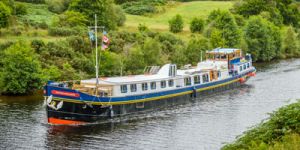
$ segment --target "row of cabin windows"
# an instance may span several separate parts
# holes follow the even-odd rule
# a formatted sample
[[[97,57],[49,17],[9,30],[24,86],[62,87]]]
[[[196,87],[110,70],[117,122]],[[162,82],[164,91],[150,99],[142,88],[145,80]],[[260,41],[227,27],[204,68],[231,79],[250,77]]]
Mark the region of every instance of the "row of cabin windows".
[[[200,75],[196,75],[195,77],[194,75],[194,82],[195,86],[196,84],[200,84],[201,82],[201,80]],[[190,86],[191,84],[191,77],[188,77],[184,79],[184,85],[186,86]],[[209,82],[209,78],[208,74],[204,74],[203,76],[202,74],[203,83],[205,83]]]
[[[190,86],[192,82],[191,81],[191,77],[186,77],[188,78],[184,78],[184,85],[186,86]],[[194,75],[194,84],[200,84],[201,82],[201,80],[200,75],[196,75],[195,77]],[[203,83],[205,83],[209,82],[209,78],[208,74],[204,74],[203,76],[202,74]],[[137,90],[137,85],[135,84],[131,84],[130,87],[130,91],[132,92],[136,92]],[[127,85],[121,85],[121,93],[127,93]],[[147,91],[148,89],[148,83],[142,83],[142,91]],[[156,88],[156,82],[151,82],[150,84],[150,88],[151,90],[155,90]],[[160,84],[161,88],[166,88],[166,81],[164,80],[165,81],[161,81]],[[168,82],[168,86],[171,87],[175,86],[174,85],[174,80],[169,80]],[[219,71],[218,76],[221,76],[221,74]]]
[[[132,92],[136,92],[137,90],[137,84],[130,84],[130,91]],[[128,89],[127,91],[127,85],[122,85],[120,86],[121,92],[122,93],[127,93]],[[147,91],[148,89],[148,83],[144,83],[140,84],[142,85],[142,91]],[[156,88],[156,82],[151,82],[150,84],[150,88],[151,90],[155,90]],[[166,88],[166,82],[165,80],[160,82],[161,88]],[[171,87],[175,86],[174,85],[174,80],[169,80],[168,82],[168,86]]]
[[[250,67],[250,63],[245,64],[240,66],[240,71],[245,70]]]

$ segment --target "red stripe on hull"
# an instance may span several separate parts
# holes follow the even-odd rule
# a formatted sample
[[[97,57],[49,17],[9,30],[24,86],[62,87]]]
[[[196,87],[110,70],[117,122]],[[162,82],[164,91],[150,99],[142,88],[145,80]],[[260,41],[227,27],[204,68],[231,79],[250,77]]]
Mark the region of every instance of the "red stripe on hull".
[[[86,122],[79,121],[69,120],[60,119],[54,118],[50,117],[52,118],[48,118],[48,123],[54,125],[79,125],[86,124]]]

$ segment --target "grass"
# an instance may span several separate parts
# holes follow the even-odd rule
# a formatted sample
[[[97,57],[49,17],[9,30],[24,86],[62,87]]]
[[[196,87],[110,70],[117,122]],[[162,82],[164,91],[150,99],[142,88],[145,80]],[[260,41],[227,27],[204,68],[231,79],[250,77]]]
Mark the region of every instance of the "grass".
[[[183,18],[185,23],[184,29],[184,33],[189,31],[189,24],[191,20],[195,17],[199,17],[205,19],[207,18],[210,12],[216,9],[224,10],[228,10],[229,9],[233,6],[233,2],[223,1],[193,1],[195,2],[176,3],[168,5],[165,12],[161,14],[157,14],[150,16],[148,16],[126,15],[127,19],[124,28],[128,30],[137,30],[138,25],[140,24],[144,24],[152,30],[159,31],[168,31],[168,22],[171,18],[177,14],[181,14]]]
[[[28,14],[21,17],[20,19],[25,20],[33,21],[34,22],[38,22],[40,23],[45,22],[49,25],[51,24],[51,20],[58,15],[49,11],[46,4],[37,4],[25,3],[21,3],[23,4],[27,7],[28,11]]]

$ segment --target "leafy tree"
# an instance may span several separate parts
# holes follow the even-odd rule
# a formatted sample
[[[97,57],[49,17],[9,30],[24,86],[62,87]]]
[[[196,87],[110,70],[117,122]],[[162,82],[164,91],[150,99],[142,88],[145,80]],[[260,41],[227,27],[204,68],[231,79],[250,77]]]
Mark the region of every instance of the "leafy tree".
[[[218,11],[217,15],[210,15],[215,17],[213,18],[216,18],[209,23],[213,25],[210,27],[218,29],[220,31],[215,31],[214,35],[215,34],[218,32],[220,32],[220,38],[222,38],[222,39],[219,43],[224,41],[224,45],[221,47],[239,47],[241,40],[241,32],[238,27],[236,23],[234,18],[230,12],[226,11],[222,11],[220,12]],[[218,41],[213,41],[216,42]]]
[[[203,19],[199,18],[193,18],[190,25],[190,31],[193,33],[197,33],[195,32],[200,33],[203,31],[205,23]]]
[[[59,15],[58,20],[54,20],[53,26],[57,26],[62,27],[66,26],[67,27],[84,26],[88,23],[88,20],[86,16],[79,12],[71,11],[67,11],[63,13],[64,14]]]
[[[115,75],[120,74],[121,70],[121,59],[119,55],[115,53],[107,51],[102,51],[100,57],[101,55],[100,61],[99,74],[102,76],[111,76]]]
[[[284,47],[283,45],[283,50],[286,56],[288,57],[292,57],[296,55],[299,55],[299,42],[297,40],[297,35],[294,31],[293,27],[290,26],[287,30],[284,41],[283,40],[284,44],[283,42]]]
[[[182,31],[183,29],[184,22],[182,16],[178,14],[175,16],[170,20],[169,21],[169,30],[174,33],[178,33]]]
[[[170,58],[171,62],[176,64],[179,68],[180,67],[188,63],[188,60],[186,56],[185,49],[184,45],[175,45],[175,50],[174,52],[169,55],[171,55]]]
[[[125,69],[128,75],[129,74],[136,74],[143,73],[143,70],[146,65],[144,60],[144,56],[142,51],[140,50],[142,49],[137,48],[133,48],[131,49],[130,49],[129,53],[125,60]]]
[[[203,56],[205,55],[205,51],[209,49],[208,43],[209,43],[207,39],[203,38],[194,38],[189,41],[189,42],[186,49],[185,50],[185,54],[187,58],[189,64],[194,64],[194,65],[201,60],[201,53],[203,53],[202,57]]]
[[[61,80],[66,81],[71,80],[75,80],[80,79],[80,77],[75,69],[67,62],[68,63],[64,63],[63,66],[61,73]]]
[[[82,13],[83,15],[87,16],[88,20],[89,20],[89,24],[86,25],[93,25],[94,23],[94,15],[97,14],[98,24],[104,26],[108,29],[115,29],[118,24],[120,25],[120,19],[118,23],[118,21],[119,15],[123,15],[120,11],[118,12],[119,14],[117,14],[114,5],[113,0],[74,0],[70,3],[69,10],[70,10]]]
[[[146,39],[144,44],[142,45],[141,49],[144,55],[144,60],[147,65],[158,65],[162,64],[161,59],[160,61],[162,54],[162,47],[160,43],[157,40],[148,38],[149,39]]]
[[[225,45],[225,40],[222,36],[222,32],[218,29],[214,28],[215,29],[212,29],[210,37],[210,43],[213,48],[222,47],[226,46]]]
[[[4,3],[0,1],[0,28],[2,28],[7,27],[9,23],[7,22],[9,22],[9,18],[11,14],[11,11],[9,7]]]
[[[41,70],[41,66],[37,56],[29,45],[22,42],[18,42],[6,49],[4,53],[4,57],[2,59],[3,66],[0,70],[0,92],[6,94],[29,94],[37,89],[41,88],[45,78],[42,75]]]
[[[246,27],[245,35],[245,39],[248,46],[249,51],[253,56],[254,60],[263,61],[269,61],[280,54],[281,46],[281,35],[278,27],[275,26],[270,22],[266,20],[259,16],[253,16],[252,18],[251,16]]]

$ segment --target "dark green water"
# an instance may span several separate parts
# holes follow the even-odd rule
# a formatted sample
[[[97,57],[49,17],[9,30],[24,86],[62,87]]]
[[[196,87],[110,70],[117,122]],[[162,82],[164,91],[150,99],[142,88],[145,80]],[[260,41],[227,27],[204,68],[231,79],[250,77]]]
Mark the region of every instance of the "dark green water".
[[[250,127],[260,122],[264,119],[268,117],[267,113],[271,112],[284,105],[291,103],[300,97],[300,59],[288,60],[270,64],[257,64],[258,68],[258,72],[256,77],[249,80],[246,84],[239,88],[217,94],[207,97],[202,97],[194,103],[192,103],[125,119],[121,121],[117,119],[105,124],[74,127],[66,126],[51,126],[46,123],[46,115],[42,96],[24,97],[0,97],[0,149],[181,149],[195,149],[199,150],[204,149],[210,150],[219,149],[224,143],[233,141],[237,135],[240,135]]]

